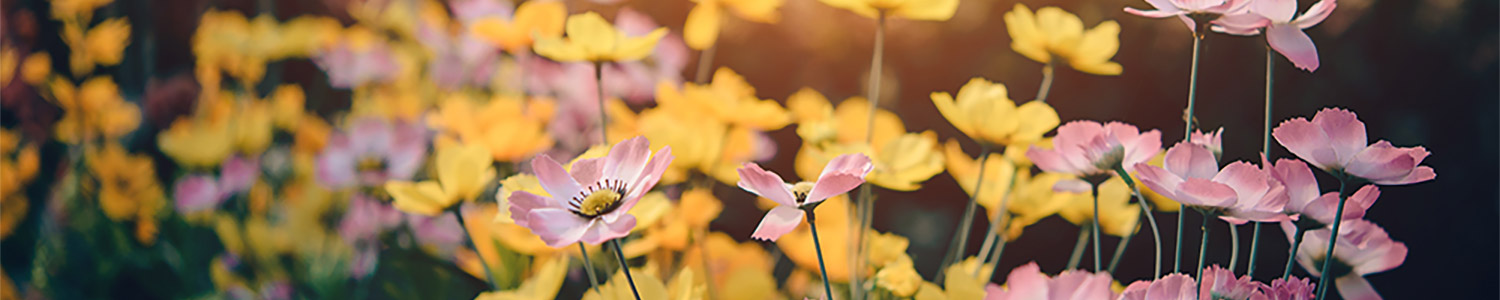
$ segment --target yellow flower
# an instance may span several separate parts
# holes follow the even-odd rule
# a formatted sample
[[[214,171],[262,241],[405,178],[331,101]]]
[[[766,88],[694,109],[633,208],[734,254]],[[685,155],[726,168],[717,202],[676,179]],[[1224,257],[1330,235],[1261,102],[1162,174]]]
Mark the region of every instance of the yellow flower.
[[[123,222],[134,220],[139,230],[155,228],[155,213],[166,205],[163,190],[156,180],[155,168],[150,157],[142,155],[130,155],[119,144],[109,143],[101,147],[91,148],[84,154],[90,172],[97,181],[99,205],[105,214],[112,220]],[[148,245],[154,239],[154,231],[152,235],[137,238]]]
[[[136,129],[141,120],[140,109],[120,96],[118,87],[109,76],[90,78],[77,88],[64,79],[55,79],[51,81],[50,88],[54,101],[66,112],[54,127],[54,133],[57,139],[66,143],[78,143],[99,138],[110,139],[122,136]]]
[[[236,103],[238,107],[230,120],[230,126],[234,135],[234,145],[236,151],[249,155],[259,154],[269,147],[272,137],[273,120],[274,116],[272,110],[271,104],[263,101],[243,101]]]
[[[545,99],[534,99],[529,101],[507,96],[496,96],[480,107],[476,107],[474,102],[463,96],[455,96],[439,104],[438,111],[429,114],[427,118],[428,125],[444,135],[454,137],[465,143],[484,147],[495,161],[510,162],[519,162],[553,146],[554,142],[546,127],[555,110],[553,101]]]
[[[983,181],[978,183],[980,165],[976,159],[971,159],[962,149],[958,142],[950,138],[946,143],[945,159],[948,172],[965,192],[975,198],[976,202],[989,210],[992,218],[998,211],[1000,202],[1005,195],[1010,194],[1011,185],[1017,170],[1016,166],[999,153],[990,153],[984,167]],[[978,197],[974,195],[977,182],[980,188]]]
[[[849,10],[866,17],[874,18],[880,15],[899,17],[915,20],[945,21],[951,18],[957,10],[959,0],[819,0],[825,4],[835,7]]]
[[[872,140],[874,147],[865,144],[868,113],[868,102],[858,96],[844,100],[831,115],[817,116],[818,111],[825,111],[826,99],[814,92],[808,93],[800,92],[789,100],[799,119],[799,133],[806,127],[828,126],[837,129],[831,138],[810,139],[804,135],[804,144],[798,152],[795,165],[798,175],[804,178],[816,178],[825,164],[835,156],[851,153],[863,153],[871,157],[874,168],[865,180],[891,190],[910,191],[920,188],[920,183],[943,171],[943,155],[937,148],[936,134],[930,131],[919,133],[907,133],[899,118],[891,112],[881,109],[876,112]]]
[[[698,4],[689,12],[683,30],[686,44],[694,50],[703,50],[715,44],[718,35],[723,24],[724,9],[731,9],[740,17],[747,20],[764,23],[774,23],[778,21],[779,15],[776,10],[782,5],[784,0],[697,0]]]
[[[1055,111],[1048,105],[1042,102],[1034,101],[1018,106],[1008,97],[1005,86],[977,77],[972,79],[961,88],[956,99],[946,92],[933,92],[931,98],[941,114],[956,128],[977,142],[995,145],[1024,145],[1041,139],[1042,135],[1058,126],[1060,121]]]
[[[1072,178],[1071,176],[1057,173],[1042,173],[1033,175],[1029,170],[1017,173],[1015,188],[1007,210],[1012,215],[1008,225],[1007,240],[1014,240],[1020,236],[1022,229],[1056,213],[1070,202],[1069,201],[1077,194],[1062,192],[1054,192],[1053,186],[1059,181]]]
[[[921,277],[910,263],[902,263],[885,266],[876,272],[874,280],[880,288],[890,291],[894,295],[900,298],[912,297],[925,281]]]
[[[211,168],[217,165],[225,159],[233,152],[232,133],[228,120],[212,120],[212,118],[185,118],[174,121],[170,127],[158,135],[157,139],[158,145],[162,152],[172,158],[181,165],[192,168]],[[229,107],[224,106],[224,111]]]
[[[715,71],[712,82],[707,86],[690,83],[684,83],[680,93],[670,82],[664,81],[658,83],[656,92],[658,104],[677,113],[690,114],[705,114],[710,117],[735,126],[742,126],[761,131],[770,131],[779,129],[787,125],[791,120],[791,116],[775,100],[755,98],[755,89],[747,83],[743,77],[726,67],[721,67]]]
[[[438,149],[434,159],[436,179],[418,182],[402,181],[390,181],[385,186],[386,190],[394,199],[394,206],[398,209],[406,212],[432,216],[437,215],[461,201],[472,201],[495,176],[495,171],[492,165],[492,161],[481,147],[465,145],[450,145]]]
[[[986,293],[984,288],[988,282],[985,279],[991,278],[991,274],[994,270],[994,264],[986,264],[980,266],[977,258],[972,256],[962,261],[950,266],[945,271],[945,288],[948,297],[952,299],[983,299]],[[975,271],[978,270],[977,276]]]
[[[557,61],[566,62],[586,61],[595,63],[633,61],[641,59],[650,54],[658,42],[668,31],[664,28],[657,28],[644,37],[628,37],[596,13],[588,12],[567,17],[565,25],[566,38],[538,37],[533,50],[538,54]]]
[[[306,99],[303,89],[299,86],[295,84],[284,84],[276,88],[270,96],[272,110],[272,114],[276,127],[291,132],[296,132],[300,130],[299,125],[305,120],[303,115]]]
[[[1141,211],[1137,204],[1130,203],[1131,192],[1120,177],[1112,177],[1098,186],[1099,199],[1098,204],[1100,230],[1107,234],[1117,236],[1126,236],[1135,232]],[[1085,193],[1078,193],[1073,197],[1069,197],[1067,204],[1058,214],[1069,221],[1080,226],[1084,226],[1093,222],[1094,205],[1092,196]]]
[[[75,18],[87,20],[94,10],[105,5],[111,4],[112,0],[58,0],[50,2],[52,9],[52,14],[55,19],[70,19]]]
[[[1012,39],[1011,49],[1029,58],[1042,63],[1052,63],[1054,58],[1063,61],[1079,71],[1099,75],[1120,75],[1123,66],[1110,60],[1119,48],[1119,26],[1114,20],[1104,21],[1092,29],[1085,30],[1081,19],[1075,15],[1056,7],[1043,7],[1034,14],[1023,4],[1017,3],[1012,11],[1005,14],[1004,19],[1008,31]]]
[[[742,282],[735,279],[741,277],[754,280],[757,276],[752,274],[763,274],[769,278],[772,271],[772,267],[769,254],[759,243],[747,241],[743,243],[737,242],[730,236],[722,232],[710,232],[700,242],[702,246],[688,247],[683,254],[683,264],[694,269],[702,270],[706,268],[708,277],[713,279],[714,286],[729,289],[736,289],[730,287]],[[763,295],[764,291],[758,291],[753,288],[746,287],[743,291],[752,295]],[[720,296],[726,296],[733,293],[721,291]],[[766,299],[766,297],[747,297],[746,299]],[[775,290],[774,280],[770,285],[769,290]],[[704,265],[705,258],[709,264]]]
[[[22,188],[31,180],[38,171],[39,163],[38,145],[28,143],[22,147],[19,134],[8,130],[0,130],[0,174],[4,174],[0,179],[0,241],[10,235],[25,217],[29,203]]]
[[[501,300],[554,299],[562,285],[569,269],[567,256],[558,256],[543,261],[541,266],[535,270],[533,274],[517,288],[509,290],[485,292],[479,295],[475,300]]]
[[[557,38],[562,36],[567,12],[565,5],[558,1],[528,1],[517,7],[511,20],[505,20],[498,17],[487,17],[476,20],[470,28],[476,36],[512,53],[518,53],[529,49],[534,38]]]
[[[849,199],[846,195],[839,195],[822,202],[817,209],[818,238],[823,247],[822,254],[826,264],[829,280],[835,282],[849,282],[851,268],[849,264],[852,251],[851,232],[849,217],[851,210]],[[797,229],[779,238],[776,243],[787,257],[799,267],[815,274],[819,271],[818,255],[813,248],[807,246],[813,244],[810,228],[800,224]]]
[[[892,264],[906,263],[907,264],[912,263],[906,252],[910,242],[907,238],[891,233],[881,233],[869,235],[867,260],[872,267],[880,268]]]
[[[598,286],[597,292],[590,290],[585,293],[582,300],[616,300],[635,299],[632,289],[623,272],[617,272],[607,282]],[[641,299],[669,299],[666,285],[653,272],[649,272],[638,269],[629,270],[634,281],[634,287],[639,293]]]
[[[924,282],[920,288],[917,291],[913,298],[915,300],[946,300],[950,299],[942,288],[930,282]],[[976,300],[980,298],[972,298]]]
[[[71,49],[70,65],[74,76],[80,76],[91,72],[96,65],[111,66],[119,64],[123,58],[123,51],[129,43],[130,31],[130,25],[125,18],[116,18],[103,21],[86,31],[79,24],[71,22],[64,22],[62,37],[64,41]]]
[[[719,216],[723,209],[723,205],[721,201],[714,196],[711,189],[695,188],[682,193],[678,209],[680,218],[689,226],[695,228],[707,228],[710,223]]]
[[[669,296],[669,299],[684,300],[694,300],[707,299],[707,287],[704,283],[702,277],[694,272],[692,268],[683,267],[673,278],[667,287]],[[751,285],[758,287],[766,287],[762,282],[747,278],[737,282],[738,284]],[[775,290],[773,277],[769,290]],[[742,299],[768,299],[764,297],[760,298],[739,298]],[[728,292],[738,292],[736,291],[725,291]]]
[[[20,71],[21,80],[28,84],[37,85],[43,82],[51,72],[51,59],[49,54],[45,52],[37,52],[27,56],[25,60],[21,62]],[[0,82],[9,82],[9,79],[2,79]]]

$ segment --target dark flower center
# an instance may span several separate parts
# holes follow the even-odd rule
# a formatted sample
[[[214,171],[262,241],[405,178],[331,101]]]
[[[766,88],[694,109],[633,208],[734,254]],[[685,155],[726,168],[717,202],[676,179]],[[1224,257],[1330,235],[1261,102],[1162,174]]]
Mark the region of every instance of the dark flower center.
[[[579,216],[587,218],[592,218],[609,213],[620,207],[626,194],[624,181],[616,179],[607,179],[598,182],[582,190],[576,195],[572,199],[569,203],[571,211]]]

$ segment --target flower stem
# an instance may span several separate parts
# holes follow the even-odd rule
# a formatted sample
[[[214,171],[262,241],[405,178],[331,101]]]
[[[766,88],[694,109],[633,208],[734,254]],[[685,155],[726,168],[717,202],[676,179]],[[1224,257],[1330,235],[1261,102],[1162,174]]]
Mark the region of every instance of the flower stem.
[[[621,270],[625,275],[628,283],[630,284],[631,290],[636,300],[640,300],[641,298],[639,293],[634,283],[633,278],[630,272],[628,264],[621,247],[621,243],[619,239],[613,239],[611,242],[615,253],[620,264]]]
[[[1318,297],[1315,299],[1325,299],[1325,295],[1327,291],[1329,272],[1334,260],[1334,249],[1339,235],[1343,212],[1348,198],[1348,192],[1347,188],[1349,179],[1345,176],[1338,176],[1340,180],[1339,199],[1339,204],[1336,210],[1335,219],[1332,225],[1326,253],[1321,268],[1318,286]]]
[[[1130,243],[1134,234],[1128,234],[1123,236],[1121,242],[1117,244],[1116,248],[1112,255],[1111,260],[1105,272],[1113,275],[1124,252]],[[1140,225],[1139,218],[1132,228],[1139,231]]]
[[[1078,237],[1066,267],[1065,270],[1071,270],[1076,269],[1081,260],[1082,255],[1085,247],[1088,243],[1092,227],[1081,227],[1079,233]]]
[[[974,210],[977,208],[977,197],[981,191],[983,184],[985,170],[990,153],[990,146],[985,143],[981,143],[981,148],[978,171],[972,192],[966,207],[962,215],[958,226],[954,231],[954,236],[950,241],[950,245],[944,259],[940,265],[939,270],[945,270],[952,263],[956,260],[961,260],[967,246],[969,231],[972,226]]]
[[[815,216],[812,210],[808,208],[806,216],[813,238],[816,253],[817,253],[820,271],[827,299],[833,299],[830,283],[819,238],[816,227]],[[851,286],[851,290],[855,290],[856,288]]]
[[[602,62],[596,62],[594,70],[596,82],[596,89],[599,113],[601,144],[609,145],[607,132],[608,124],[607,111],[605,103],[603,80],[602,79],[602,69],[604,65]]]
[[[1099,207],[1098,203],[1099,189],[1098,183],[1093,186],[1093,209],[1092,236],[1094,263],[1094,272],[1097,273],[1102,271],[1102,265],[1100,249],[1100,239],[1101,231],[1099,221]]]
[[[1273,113],[1272,109],[1273,105],[1273,88],[1274,60],[1276,52],[1268,46],[1266,49],[1265,90],[1264,94],[1265,100],[1262,146],[1262,156],[1269,156],[1272,119]],[[1253,277],[1256,270],[1259,238],[1262,224],[1259,222],[1255,222],[1252,233],[1250,251],[1247,269],[1247,276]]]
[[[996,212],[996,217],[990,221],[986,235],[986,239],[979,253],[984,256],[980,259],[980,266],[991,261],[998,262],[1003,251],[1006,241],[1006,235],[999,229],[1009,225],[1008,203],[1011,197],[1016,181],[1016,173],[1030,171],[1017,169],[1012,175],[1007,186],[1006,192],[1002,197]],[[980,274],[977,268],[973,273],[976,277]],[[975,194],[977,195],[979,184],[976,184]],[[991,249],[997,247],[1000,249]]]
[[[593,289],[595,293],[601,293],[598,288],[598,280],[594,270],[591,265],[592,261],[589,257],[585,244],[581,241],[577,243],[583,261],[583,265],[588,277],[591,288]]]
[[[497,287],[492,277],[493,272],[491,270],[489,265],[485,260],[482,254],[476,254],[485,272],[484,280],[489,285],[491,289],[496,289]],[[464,230],[465,236],[469,238],[471,243],[477,245],[478,243],[470,233],[462,213],[458,210],[456,205],[456,207],[450,211],[455,215],[460,226]]]
[[[1230,235],[1231,239],[1231,258],[1229,264],[1228,269],[1232,274],[1236,269],[1236,267],[1239,255],[1239,240],[1237,230],[1237,226],[1234,224],[1226,221]]]
[[[1151,228],[1154,242],[1154,254],[1153,279],[1161,275],[1161,265],[1160,261],[1162,256],[1161,249],[1161,237],[1157,223],[1152,212],[1151,205],[1148,200],[1144,197],[1139,188],[1124,167],[1120,166],[1115,169],[1116,174],[1120,176],[1131,190],[1134,196],[1141,207],[1143,216],[1146,217]],[[1109,272],[1113,274],[1113,262]]]
[[[1289,255],[1287,259],[1282,277],[1284,279],[1290,278],[1297,252],[1303,239],[1306,230],[1299,227],[1296,230],[1292,243],[1290,247]]]
[[[866,182],[862,184],[857,207],[859,225],[855,234],[855,255],[851,256],[853,263],[849,264],[853,270],[850,277],[850,288],[853,298],[859,299],[862,292],[859,270],[864,266],[865,256],[865,237],[873,217],[873,200],[871,196],[870,183]],[[873,145],[873,138],[874,118],[879,106],[879,96],[883,65],[883,51],[884,45],[886,16],[884,11],[879,11],[875,30],[868,91],[869,109],[867,116],[865,139],[866,145]]]
[[[1209,237],[1210,229],[1208,225],[1210,218],[1211,218],[1209,213],[1203,213],[1202,223],[1201,223],[1200,228],[1202,232],[1201,236],[1197,267],[1196,271],[1197,275],[1198,286],[1199,286],[1197,290],[1201,290],[1202,284],[1202,273],[1204,268],[1204,264],[1206,256],[1206,250]]]
[[[716,43],[701,51],[698,59],[694,82],[701,84],[706,83],[709,79],[710,72],[712,63],[715,57],[717,45]]]
[[[1189,84],[1186,109],[1184,118],[1185,120],[1184,141],[1188,141],[1193,129],[1197,78],[1199,60],[1204,34],[1194,33],[1193,48],[1190,67],[1190,80]],[[1187,208],[1185,204],[1180,204],[1179,211],[1176,241],[1176,254],[1174,258],[1174,273],[1180,272],[1182,241],[1182,230],[1185,220],[1183,213]]]
[[[1035,101],[1045,103],[1050,91],[1054,78],[1054,68],[1053,63],[1049,62],[1043,67],[1042,72],[1043,76],[1038,90],[1038,94]]]

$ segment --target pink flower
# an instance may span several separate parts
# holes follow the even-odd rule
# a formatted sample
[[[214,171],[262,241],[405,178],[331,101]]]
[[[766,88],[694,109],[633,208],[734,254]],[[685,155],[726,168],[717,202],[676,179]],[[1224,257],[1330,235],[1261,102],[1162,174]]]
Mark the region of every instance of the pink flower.
[[[1248,221],[1273,222],[1288,219],[1282,212],[1288,199],[1281,184],[1260,168],[1250,163],[1241,161],[1232,163],[1220,170],[1212,152],[1201,145],[1189,143],[1179,143],[1167,151],[1163,165],[1165,169],[1142,163],[1137,165],[1140,181],[1158,193],[1184,204],[1209,211],[1234,224],[1242,224]]]
[[[1170,274],[1154,281],[1137,281],[1126,287],[1117,300],[1197,300],[1196,283],[1193,278],[1187,275],[1178,273],[1179,274]]]
[[[399,72],[400,66],[386,42],[382,41],[369,45],[358,46],[347,40],[342,40],[312,57],[314,63],[326,72],[330,86],[337,88],[352,88],[375,82],[383,82],[393,79]]]
[[[1190,136],[1189,142],[1195,144],[1201,145],[1212,151],[1216,158],[1222,156],[1222,135],[1223,129],[1222,127],[1215,131],[1207,133],[1195,130]]]
[[[987,293],[985,300],[1055,299],[1059,300],[1072,299],[1112,299],[1117,296],[1111,289],[1112,280],[1109,274],[1072,270],[1065,271],[1053,278],[1049,278],[1042,273],[1034,261],[1025,265],[1013,269],[1007,278],[1006,287],[1002,289],[999,285],[991,284],[987,287]]]
[[[173,195],[176,210],[183,215],[212,210],[233,195],[248,191],[259,176],[260,169],[257,161],[235,156],[226,160],[223,164],[218,179],[211,175],[198,174],[185,176],[178,179],[173,188]]]
[[[1116,122],[1101,124],[1095,121],[1074,121],[1063,125],[1057,129],[1058,134],[1053,140],[1054,149],[1044,149],[1033,146],[1028,150],[1027,155],[1038,167],[1045,171],[1083,176],[1108,173],[1119,167],[1124,167],[1127,172],[1134,172],[1137,164],[1147,161],[1160,150],[1160,131],[1153,130],[1142,133],[1133,125]]]
[[[1284,208],[1285,213],[1292,215],[1294,220],[1301,221],[1301,218],[1308,218],[1319,223],[1312,227],[1321,227],[1334,222],[1339,196],[1337,192],[1330,192],[1319,196],[1319,188],[1317,182],[1310,169],[1303,161],[1292,159],[1280,159],[1274,166],[1268,168],[1272,177],[1283,184],[1286,190],[1288,200]],[[1355,192],[1348,198],[1343,215],[1343,220],[1361,219],[1378,198],[1380,191],[1375,185],[1366,185]],[[1268,162],[1264,162],[1268,166],[1272,165]]]
[[[1198,27],[1196,16],[1207,16],[1209,21],[1221,19],[1221,16],[1236,14],[1246,10],[1250,0],[1145,0],[1157,10],[1141,10],[1130,7],[1123,8],[1126,12],[1141,16],[1153,18],[1162,18],[1176,16],[1186,24],[1190,30],[1195,32]]]
[[[1264,28],[1269,46],[1288,58],[1296,67],[1309,71],[1314,71],[1320,66],[1315,45],[1303,30],[1316,25],[1328,17],[1337,5],[1333,0],[1320,1],[1309,7],[1308,11],[1294,19],[1297,7],[1297,0],[1257,0],[1250,3],[1248,11],[1243,13],[1225,16],[1217,22],[1214,30],[1237,35],[1252,35],[1260,33],[1260,29]]]
[[[465,86],[482,87],[487,85],[498,68],[500,60],[499,49],[489,42],[481,40],[467,30],[468,26],[463,26],[464,31],[452,34],[434,24],[421,23],[417,28],[417,38],[433,55],[428,71],[428,76],[440,87],[447,90],[454,90]]]
[[[1334,261],[1329,276],[1333,276],[1335,285],[1344,299],[1382,299],[1378,294],[1362,276],[1389,270],[1402,264],[1409,249],[1403,243],[1392,240],[1382,228],[1366,220],[1345,220],[1340,228],[1340,233],[1334,249]],[[1321,270],[1327,250],[1331,229],[1321,229],[1306,232],[1302,243],[1297,252],[1297,262],[1314,277],[1322,277]],[[1283,229],[1287,226],[1284,221]]]
[[[389,204],[356,192],[349,200],[348,208],[340,222],[339,228],[340,236],[352,243],[359,241],[366,241],[374,239],[382,232],[399,226],[403,220],[402,213]]]
[[[795,184],[785,183],[776,173],[765,170],[755,163],[747,163],[737,170],[740,176],[738,186],[747,191],[776,202],[777,206],[768,212],[752,235],[754,239],[773,241],[796,228],[802,221],[805,214],[804,209],[811,209],[828,198],[848,192],[864,182],[864,176],[872,170],[873,166],[868,157],[862,154],[856,153],[837,156],[827,164],[816,182],[799,182]]]
[[[316,159],[316,178],[323,184],[334,189],[355,186],[379,186],[390,180],[408,180],[421,166],[427,149],[426,130],[421,124],[412,122],[400,122],[393,124],[374,118],[364,118],[353,121],[346,133],[335,133],[330,136],[326,146]]]
[[[599,244],[607,240],[625,236],[635,226],[636,218],[627,212],[639,201],[640,197],[657,183],[673,158],[669,145],[652,156],[648,141],[640,136],[616,143],[605,158],[581,159],[574,163],[570,173],[546,154],[540,155],[531,162],[542,187],[553,197],[549,199],[523,191],[517,191],[510,196],[512,216],[516,224],[529,228],[549,246],[556,248],[581,241],[592,244]]]
[[[1279,278],[1272,281],[1269,286],[1262,286],[1263,294],[1249,298],[1252,300],[1311,300],[1314,298],[1315,286],[1309,279],[1291,277],[1295,280],[1288,280]]]
[[[1261,291],[1266,285],[1254,281],[1248,275],[1236,278],[1235,273],[1215,265],[1205,268],[1202,274],[1202,282],[1199,294],[1201,299],[1249,299],[1256,296],[1263,296]]]
[[[1319,168],[1339,176],[1353,176],[1381,185],[1402,185],[1422,182],[1435,179],[1435,172],[1431,167],[1419,165],[1430,153],[1423,147],[1397,148],[1383,140],[1368,146],[1364,125],[1353,112],[1336,108],[1325,108],[1317,113],[1311,121],[1301,118],[1284,121],[1272,132],[1277,141],[1294,154]]]

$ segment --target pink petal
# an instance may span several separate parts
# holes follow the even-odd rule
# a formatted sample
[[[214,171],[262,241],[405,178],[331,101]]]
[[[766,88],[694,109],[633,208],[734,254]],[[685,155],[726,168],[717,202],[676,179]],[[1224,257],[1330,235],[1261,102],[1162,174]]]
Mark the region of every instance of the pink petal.
[[[1390,185],[1415,183],[1432,179],[1435,175],[1430,167],[1415,176],[1411,175],[1417,172],[1417,165],[1430,154],[1423,147],[1401,148],[1394,147],[1387,141],[1382,140],[1370,146],[1357,154],[1345,169],[1348,174],[1367,179],[1378,184]]]
[[[569,199],[580,193],[581,188],[567,172],[563,170],[563,167],[549,156],[545,154],[541,154],[531,161],[532,167],[538,178],[539,182],[548,193],[552,195],[557,204],[557,208],[566,206],[565,199]]]
[[[803,211],[792,206],[777,206],[768,212],[757,227],[752,236],[753,239],[769,241],[775,241],[785,234],[793,230],[800,224],[805,213]]]
[[[1169,0],[1146,0],[1152,7],[1158,10],[1176,12],[1181,10],[1173,1]]]
[[[1282,146],[1300,158],[1323,170],[1341,169],[1343,164],[1336,152],[1328,145],[1329,139],[1320,127],[1302,117],[1285,121],[1273,130],[1273,135]]]
[[[1091,184],[1085,181],[1077,179],[1063,179],[1054,183],[1053,190],[1054,192],[1075,193],[1090,193],[1093,187]]]
[[[554,205],[558,203],[547,198],[524,191],[517,191],[512,193],[508,200],[509,202],[509,210],[515,224],[528,227],[530,211],[543,208],[557,208],[561,209],[562,207]]]
[[[226,160],[222,167],[220,177],[220,187],[225,194],[248,191],[259,176],[259,163],[254,160],[249,160],[238,156],[234,156]]]
[[[671,146],[666,146],[662,150],[657,152],[646,165],[643,171],[628,188],[630,190],[621,206],[615,210],[603,216],[606,222],[615,222],[620,215],[624,214],[634,207],[643,195],[654,187],[659,181],[663,173],[674,158],[671,153]]]
[[[1138,163],[1147,162],[1161,150],[1160,130],[1151,130],[1139,134],[1129,144],[1124,144],[1125,150],[1125,155],[1122,162],[1127,172],[1134,172],[1133,166]],[[1135,129],[1132,125],[1130,129]]]
[[[1268,176],[1259,168],[1247,162],[1242,161],[1238,161],[1228,165],[1213,178],[1214,182],[1222,183],[1235,190],[1237,201],[1241,202],[1252,201],[1259,201],[1271,187],[1267,182]]]
[[[1057,128],[1057,134],[1053,141],[1055,146],[1054,149],[1060,149],[1074,147],[1087,144],[1091,140],[1106,133],[1104,125],[1094,121],[1071,121]]]
[[[1316,47],[1312,40],[1299,28],[1292,25],[1273,24],[1265,28],[1267,41],[1271,47],[1286,57],[1298,68],[1311,72],[1316,70],[1319,66],[1319,60]]]
[[[1184,14],[1180,11],[1163,9],[1157,10],[1142,10],[1131,7],[1125,7],[1124,10],[1125,12],[1140,16],[1151,18],[1162,18],[1180,15]]]
[[[1058,150],[1051,150],[1043,149],[1033,146],[1027,152],[1026,156],[1038,167],[1044,171],[1051,172],[1069,174],[1077,173],[1077,168],[1072,165],[1068,160],[1064,158]]]
[[[1172,199],[1185,204],[1198,206],[1221,207],[1227,207],[1235,202],[1237,195],[1235,190],[1229,186],[1221,183],[1203,179],[1189,178],[1178,187],[1179,194],[1181,199]]]
[[[1007,275],[1005,290],[1001,291],[998,299],[1046,299],[1049,291],[1048,286],[1049,278],[1041,272],[1039,267],[1035,262],[1031,262],[1015,268]]]
[[[589,227],[579,241],[591,244],[600,244],[606,241],[627,236],[635,226],[637,221],[633,215],[625,214],[614,221],[598,220],[591,223]]]
[[[793,207],[798,206],[791,192],[786,184],[780,178],[777,174],[763,169],[758,165],[754,163],[747,163],[737,170],[740,176],[738,186],[745,190],[783,205]]]
[[[1355,274],[1351,274],[1342,277],[1336,278],[1334,284],[1342,298],[1348,300],[1379,300],[1384,299],[1374,289],[1372,285],[1363,277]]]
[[[316,177],[318,181],[327,187],[335,189],[347,187],[353,184],[357,176],[356,155],[350,151],[347,138],[334,133],[329,139],[326,147],[316,160]]]
[[[1050,299],[1112,299],[1114,295],[1110,287],[1112,281],[1109,275],[1101,273],[1097,274],[1078,270],[1067,270],[1052,278],[1048,286]]]
[[[214,209],[224,199],[220,190],[212,177],[204,175],[189,175],[178,180],[173,189],[173,198],[176,199],[176,210],[182,214],[187,214]]]
[[[985,288],[985,300],[1004,300],[1015,299],[1008,295],[1006,290],[1002,289],[1000,285],[993,283],[989,283]]]
[[[1337,5],[1333,0],[1324,0],[1316,3],[1309,7],[1307,11],[1296,19],[1291,22],[1304,30],[1320,23],[1330,15],[1336,7]]]
[[[559,248],[578,242],[584,235],[594,221],[582,218],[565,209],[555,208],[543,208],[530,211],[526,218],[536,222],[528,222],[528,227],[550,247]]]
[[[576,182],[583,184],[591,184],[597,182],[602,173],[604,161],[604,158],[587,158],[585,159],[579,159],[574,162],[569,172]]]
[[[862,154],[856,153],[841,155],[829,162],[807,196],[806,203],[813,203],[820,202],[830,197],[850,191],[864,182],[864,176],[873,169],[869,158]]]
[[[1219,171],[1217,160],[1210,150],[1201,145],[1189,143],[1179,143],[1167,151],[1163,162],[1165,169],[1181,178],[1195,178],[1206,179],[1213,178]]]
[[[1311,171],[1303,161],[1292,159],[1279,159],[1271,169],[1271,175],[1285,187],[1288,198],[1287,210],[1301,212],[1306,212],[1302,209],[1319,197],[1319,189],[1316,179]]]
[[[643,136],[638,136],[618,143],[612,147],[605,161],[604,168],[601,178],[610,179],[617,179],[629,182],[638,179],[647,162],[651,154],[647,140]]]
[[[1258,0],[1250,2],[1250,10],[1255,13],[1278,23],[1287,23],[1291,21],[1293,16],[1296,12],[1297,6],[1297,0]]]
[[[1118,299],[1121,300],[1147,300],[1146,295],[1147,292],[1152,283],[1151,281],[1139,280],[1132,283],[1124,289]]]
[[[1183,198],[1177,195],[1177,190],[1184,180],[1169,172],[1164,169],[1142,163],[1137,165],[1136,169],[1138,176],[1138,181],[1144,184],[1151,189],[1151,190],[1173,199]]]
[[[395,138],[391,126],[387,123],[379,119],[371,118],[361,118],[353,121],[348,131],[348,135],[350,139],[352,148],[356,154],[383,153],[385,149],[391,148]]]
[[[1148,289],[1144,299],[1157,300],[1196,300],[1196,284],[1193,278],[1183,274],[1172,274],[1161,278],[1152,283]]]
[[[1328,138],[1324,143],[1330,145],[1337,154],[1340,162],[1347,163],[1357,154],[1365,149],[1368,144],[1364,123],[1358,119],[1357,115],[1351,111],[1339,108],[1324,108],[1317,113],[1312,120],[1312,124],[1318,125]]]

